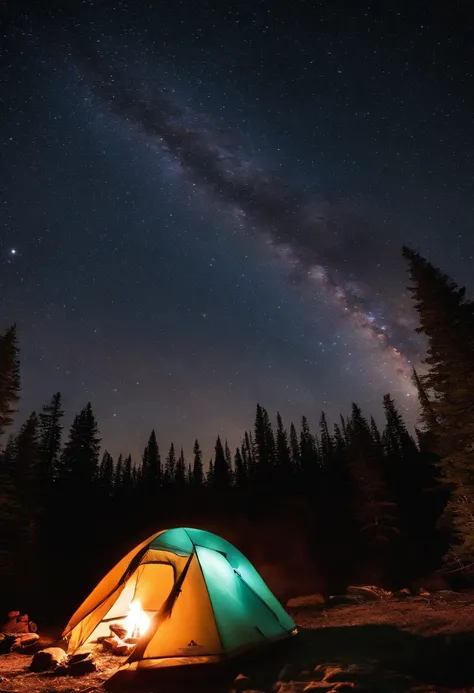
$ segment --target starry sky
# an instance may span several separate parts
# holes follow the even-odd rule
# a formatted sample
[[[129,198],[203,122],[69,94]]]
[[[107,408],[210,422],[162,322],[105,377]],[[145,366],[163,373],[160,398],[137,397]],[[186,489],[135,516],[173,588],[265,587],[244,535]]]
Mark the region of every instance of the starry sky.
[[[235,448],[244,429],[252,425],[257,401],[289,422],[306,414],[314,428],[323,408],[332,422],[355,401],[379,418],[381,396],[390,391],[412,425],[416,422],[417,404],[409,377],[411,366],[419,363],[424,349],[408,294],[401,244],[411,245],[470,289],[474,286],[473,172],[474,142],[473,17],[467,3],[389,2],[380,3],[246,2],[179,2],[19,2],[3,11],[0,98],[0,329],[16,320],[20,334],[23,394],[18,422],[61,390],[67,415],[66,425],[89,399],[98,417],[104,448],[139,455],[153,426],[164,452],[172,440],[189,455],[196,435],[208,455],[218,433]]]

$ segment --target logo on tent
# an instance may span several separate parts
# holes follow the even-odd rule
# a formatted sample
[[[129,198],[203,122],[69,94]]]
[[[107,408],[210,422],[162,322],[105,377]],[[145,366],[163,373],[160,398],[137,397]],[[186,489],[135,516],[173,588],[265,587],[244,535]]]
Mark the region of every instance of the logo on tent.
[[[192,640],[188,643],[188,647],[195,647],[200,646],[193,640]]]

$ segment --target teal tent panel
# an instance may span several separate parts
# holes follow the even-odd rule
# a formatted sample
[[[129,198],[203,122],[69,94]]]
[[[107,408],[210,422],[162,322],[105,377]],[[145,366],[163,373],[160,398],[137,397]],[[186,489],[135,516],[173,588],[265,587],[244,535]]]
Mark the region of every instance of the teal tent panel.
[[[210,549],[198,546],[196,550],[208,591],[218,630],[222,643],[224,651],[228,653],[234,650],[250,644],[257,644],[263,641],[264,637],[248,618],[246,607],[242,600],[242,583],[224,557],[219,553]]]
[[[242,579],[248,586],[261,600],[267,604],[269,608],[274,614],[283,628],[290,633],[296,626],[294,622],[273,594],[257,571],[244,555],[235,550],[239,555],[238,561],[232,565],[240,575]]]
[[[165,531],[161,534],[150,543],[150,549],[160,550],[161,549],[170,551],[179,555],[188,555],[192,553],[193,549],[193,543],[184,528],[176,528]]]
[[[285,630],[290,633],[296,626],[294,622],[273,594],[257,571],[247,558],[235,547],[227,541],[220,537],[212,533],[202,530],[191,528],[185,528],[194,543],[198,546],[205,547],[225,554],[227,560],[247,584],[251,590],[255,592],[269,607]]]
[[[200,546],[196,546],[196,551],[207,587],[217,626],[225,652],[229,652],[250,644],[254,644],[283,635],[285,631],[271,612],[258,596],[254,595],[237,574],[223,555],[217,551]]]

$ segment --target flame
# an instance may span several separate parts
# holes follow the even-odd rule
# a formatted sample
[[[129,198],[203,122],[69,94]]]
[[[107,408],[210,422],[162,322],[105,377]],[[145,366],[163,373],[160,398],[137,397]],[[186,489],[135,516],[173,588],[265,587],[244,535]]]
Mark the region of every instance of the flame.
[[[139,638],[146,632],[150,624],[150,620],[147,614],[142,610],[140,600],[135,600],[130,605],[128,614],[124,622],[124,626],[127,631],[127,637]]]

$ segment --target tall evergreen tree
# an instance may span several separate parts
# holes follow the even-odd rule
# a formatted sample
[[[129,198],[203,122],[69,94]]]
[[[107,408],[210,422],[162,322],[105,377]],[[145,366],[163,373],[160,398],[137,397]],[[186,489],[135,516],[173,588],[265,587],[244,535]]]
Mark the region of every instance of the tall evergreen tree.
[[[172,442],[166,459],[165,466],[164,478],[165,484],[169,485],[174,484],[175,479],[176,467],[176,455],[175,450],[174,443]]]
[[[283,424],[282,418],[279,412],[277,412],[277,441],[276,441],[278,469],[278,480],[284,487],[292,481],[292,467],[290,447],[287,432]]]
[[[311,432],[307,418],[303,415],[301,423],[300,440],[300,454],[302,477],[303,482],[313,493],[314,489],[313,486],[317,481],[319,469],[319,464],[315,438]]]
[[[142,477],[145,489],[148,495],[154,496],[161,484],[161,478],[162,474],[161,465],[161,458],[154,428],[151,433],[142,457]]]
[[[326,418],[324,411],[321,414],[319,425],[321,437],[321,460],[323,467],[328,467],[331,465],[333,456],[333,442],[329,430]]]
[[[447,561],[458,568],[473,572],[474,562],[474,316],[474,301],[466,299],[465,287],[460,287],[439,269],[435,267],[418,253],[404,246],[403,255],[408,263],[411,282],[410,288],[420,320],[418,331],[428,338],[428,348],[425,363],[429,369],[426,375],[419,379],[432,410],[435,429],[431,431],[434,451],[439,457],[439,467],[444,483],[451,493],[444,511],[442,521],[449,529],[453,538]],[[427,399],[420,399],[426,415]]]
[[[114,471],[114,462],[112,457],[109,452],[105,449],[98,470],[98,479],[99,485],[104,496],[107,497],[111,496],[113,491]]]
[[[193,456],[192,481],[193,486],[197,487],[201,487],[204,482],[204,478],[202,458],[202,454],[198,440],[196,438],[193,448]]]
[[[21,510],[19,528],[17,539],[19,549],[16,562],[18,572],[17,579],[20,592],[28,596],[37,589],[31,576],[38,570],[40,550],[39,541],[39,526],[40,518],[44,510],[40,484],[40,458],[37,415],[33,412],[20,430],[16,442],[16,460],[14,478]]]
[[[353,403],[352,408],[352,414],[347,431],[349,442],[347,453],[349,465],[355,491],[355,513],[359,522],[360,528],[369,545],[387,541],[393,534],[398,532],[398,519],[396,509],[384,476],[384,459],[378,456],[376,447],[368,423],[357,404]]]
[[[122,481],[122,486],[125,494],[130,495],[134,488],[133,468],[132,457],[130,454],[123,460]]]
[[[118,495],[122,493],[123,487],[123,466],[124,464],[123,459],[123,455],[119,454],[116,465],[115,464],[113,475],[113,483],[114,495]]]
[[[0,453],[0,574],[4,588],[12,592],[19,568],[16,564],[17,543],[22,516],[22,506],[15,483],[15,476],[17,457],[17,436],[10,436],[4,449]]]
[[[186,482],[186,465],[183,448],[181,447],[179,456],[176,464],[175,475],[175,485],[181,489],[185,486]]]
[[[215,450],[212,481],[214,486],[222,488],[230,486],[231,476],[231,472],[225,454],[220,437],[218,435],[215,445]]]
[[[273,485],[274,479],[276,456],[276,449],[274,435],[268,413],[265,408],[257,403],[255,423],[255,469],[254,474],[255,482],[260,486],[265,486],[268,490]]]
[[[214,482],[214,466],[212,458],[209,461],[207,474],[206,475],[206,485],[209,486],[213,486]]]
[[[247,472],[247,475],[250,482],[254,477],[256,463],[255,462],[255,448],[253,440],[252,434],[245,430],[244,439],[242,445],[242,455]]]
[[[61,393],[57,392],[49,403],[43,406],[39,416],[39,438],[40,456],[41,476],[43,486],[48,487],[53,481],[56,475],[59,463],[61,447],[62,429],[62,420],[64,413],[62,409],[61,398]]]
[[[97,423],[90,402],[84,408],[75,418],[70,430],[68,439],[62,452],[59,471],[59,478],[63,486],[66,485],[70,491],[74,493],[74,498],[79,499],[81,494],[90,492],[97,474],[100,445],[100,440]]]
[[[299,444],[298,435],[295,427],[293,421],[290,426],[290,441],[291,461],[292,469],[296,475],[300,470],[300,448]]]
[[[19,351],[18,347],[16,325],[12,325],[4,334],[0,336],[0,439],[6,428],[11,425],[13,421],[13,417],[17,410],[17,404],[20,398],[20,378]]]
[[[234,459],[234,470],[235,468],[234,481],[236,488],[245,488],[247,485],[247,472],[241,450],[237,447]]]

